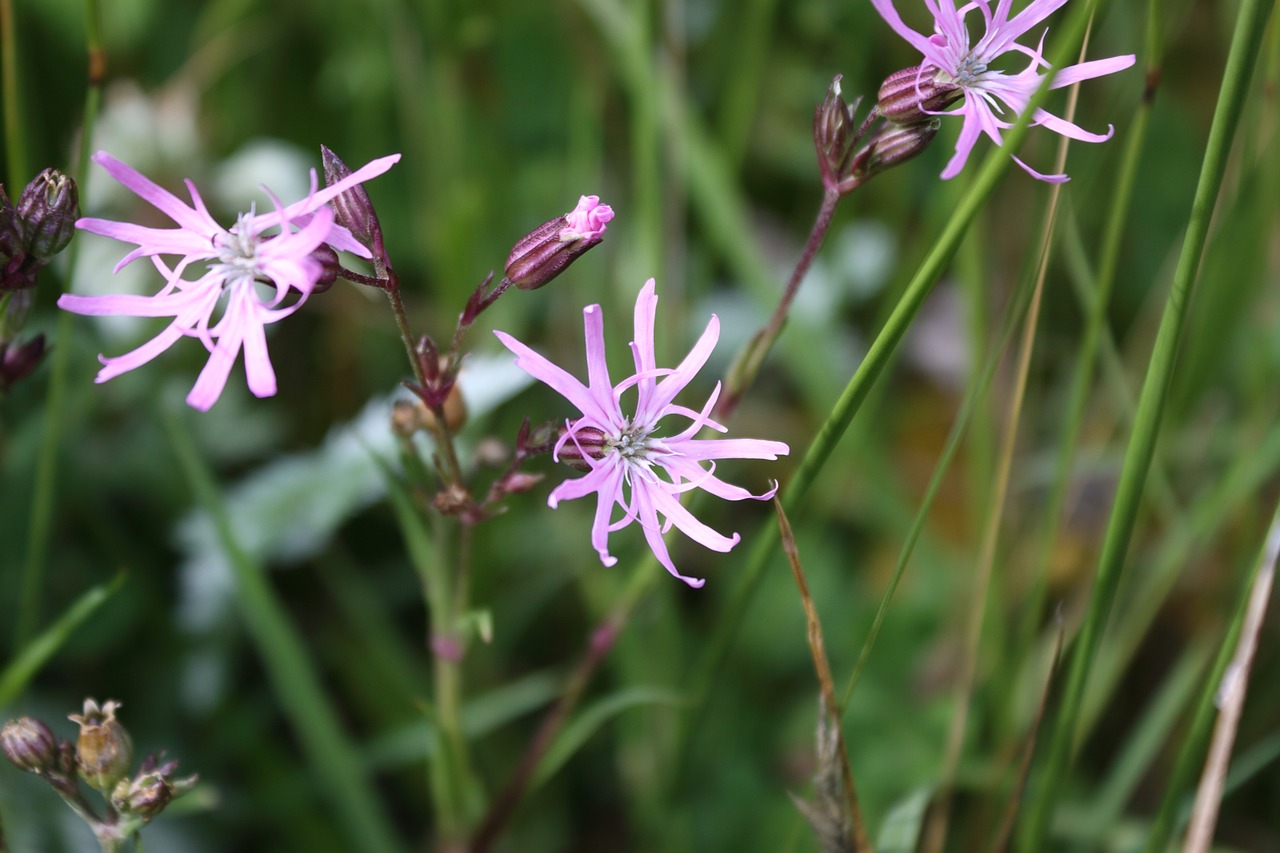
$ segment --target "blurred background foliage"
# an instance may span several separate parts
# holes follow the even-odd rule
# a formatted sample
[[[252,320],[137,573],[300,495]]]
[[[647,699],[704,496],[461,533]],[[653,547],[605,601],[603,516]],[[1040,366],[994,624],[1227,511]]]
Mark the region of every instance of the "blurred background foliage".
[[[618,211],[605,243],[547,289],[504,297],[469,338],[477,358],[498,351],[489,328],[515,333],[572,370],[582,364],[580,308],[602,302],[613,346],[628,339],[634,294],[653,275],[660,295],[659,354],[678,359],[714,311],[724,332],[701,394],[770,310],[806,236],[822,192],[811,144],[812,109],[837,73],[846,93],[874,95],[882,77],[916,59],[866,3],[849,0],[549,0],[274,0],[111,0],[101,5],[109,76],[95,143],[171,189],[192,178],[225,223],[265,184],[287,201],[302,194],[323,142],[353,166],[397,150],[403,162],[370,186],[416,329],[446,339],[466,296],[523,233],[597,192]],[[146,830],[150,850],[353,850],[320,794],[228,599],[227,586],[188,531],[195,501],[163,430],[161,412],[178,408],[203,359],[199,346],[180,345],[147,367],[95,387],[96,353],[131,349],[152,327],[76,318],[52,345],[71,350],[52,539],[38,623],[44,625],[90,587],[125,572],[126,582],[3,712],[61,720],[87,696],[117,699],[140,752],[164,748],[203,778],[204,798]],[[1161,692],[1182,667],[1202,674],[1276,500],[1278,215],[1275,88],[1280,60],[1274,19],[1206,255],[1128,578],[1109,636],[1113,673],[1067,789],[1062,849],[1124,849],[1158,804],[1188,706]],[[701,592],[664,582],[653,589],[590,690],[589,703],[631,697],[520,810],[501,850],[810,850],[814,843],[786,792],[806,793],[813,770],[815,686],[795,584],[777,556],[716,679],[688,756],[674,759],[693,664],[733,594],[735,570],[772,512],[766,505],[706,507],[712,526],[744,533],[744,546],[726,557],[671,539],[681,570],[710,580]],[[268,549],[272,583],[304,634],[350,736],[376,771],[377,796],[414,850],[430,835],[422,701],[430,694],[423,598],[371,462],[371,486],[317,451],[377,400],[363,437],[379,432],[386,399],[409,374],[381,294],[341,283],[271,333],[280,395],[253,401],[236,374],[213,412],[180,415],[235,504],[237,487],[293,457],[333,491],[334,517],[299,548]],[[989,356],[1015,285],[1034,257],[1048,187],[1011,171],[821,478],[807,512],[792,520],[839,684],[850,674],[966,385]],[[1009,784],[1008,757],[1038,697],[1052,618],[1024,609],[1083,310],[1126,131],[1143,91],[1142,6],[1114,3],[1094,25],[1090,57],[1139,52],[1137,68],[1088,84],[1076,121],[1092,131],[1116,125],[1110,144],[1074,146],[990,603],[992,611],[955,812],[955,851],[992,822],[990,792]],[[1129,422],[1192,195],[1236,4],[1180,1],[1165,9],[1163,68],[1109,314],[1114,341],[1091,395],[1065,521],[1051,556],[1051,597],[1071,625],[1086,596]],[[893,806],[935,783],[954,697],[951,691],[1011,372],[1003,369],[979,409],[844,719],[852,764],[873,832]],[[738,435],[788,440],[790,461],[732,466],[729,478],[755,490],[792,470],[967,181],[939,182],[956,130],[951,122],[925,155],[876,179],[843,204],[781,342],[734,424]],[[587,545],[591,506],[545,507],[545,485],[478,531],[472,599],[493,613],[493,643],[470,648],[466,677],[479,775],[491,793],[507,778],[565,672],[645,550],[637,530],[618,535],[619,566],[605,571]],[[31,174],[48,164],[71,172],[84,95],[83,6],[74,0],[16,1],[20,98]],[[0,402],[0,662],[12,657],[47,387],[47,368]],[[1280,660],[1274,623],[1266,628],[1238,745],[1256,765],[1222,806],[1223,849],[1278,850]],[[93,840],[34,779],[0,767],[0,808],[13,850],[88,850]],[[57,293],[151,288],[155,274],[110,276],[121,246],[80,236],[78,267],[44,279],[32,328],[55,334]],[[512,385],[465,426],[464,443],[512,439],[521,418],[564,418],[562,400]],[[1120,755],[1146,732],[1159,737],[1093,842],[1083,837]],[[145,207],[96,173],[80,189],[85,213],[136,221]],[[1024,159],[1049,164],[1056,137],[1033,130]],[[271,538],[275,516],[247,513],[239,536]],[[1161,700],[1173,704],[1164,730],[1147,715]],[[1154,576],[1173,578],[1167,598],[1143,585]],[[907,21],[923,26],[923,10],[902,2]],[[4,175],[11,192],[30,175]]]

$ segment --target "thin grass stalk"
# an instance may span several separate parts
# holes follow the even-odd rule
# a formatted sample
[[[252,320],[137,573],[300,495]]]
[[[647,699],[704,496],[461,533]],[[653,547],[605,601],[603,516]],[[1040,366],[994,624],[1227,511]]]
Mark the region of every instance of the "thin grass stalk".
[[[1022,647],[1025,648],[1038,628],[1047,595],[1050,557],[1058,536],[1087,403],[1092,389],[1099,351],[1106,327],[1111,293],[1114,283],[1138,170],[1146,143],[1150,115],[1162,69],[1160,34],[1162,0],[1149,0],[1147,21],[1146,84],[1126,140],[1104,230],[1094,290],[1087,307],[1085,328],[1074,367],[1058,445],[1051,489],[1044,512],[1045,521],[1022,633]]]
[[[968,388],[910,527],[904,539],[897,562],[878,607],[871,626],[841,700],[841,708],[847,711],[853,694],[886,617],[889,606],[926,524],[934,502],[961,442],[973,427],[980,427],[981,407],[991,383],[1018,326],[1018,322],[1025,314],[1033,289],[1025,285],[1013,294],[1006,311],[998,341],[987,356],[985,366]]]
[[[1184,849],[1184,853],[1208,853],[1224,790],[1231,754],[1244,704],[1247,686],[1273,584],[1277,557],[1280,552],[1280,508],[1278,508],[1269,532],[1262,559],[1253,579],[1241,633],[1234,654],[1215,697],[1219,713],[1208,755],[1194,804]]]
[[[1009,153],[1018,149],[1028,129],[1028,121],[1047,96],[1051,77],[1047,77],[1013,127],[1005,136],[1004,147],[989,152],[968,192],[963,196],[931,250],[918,269],[809,448],[783,494],[783,506],[789,516],[796,517],[812,485],[894,354],[919,310],[955,254],[969,227],[994,192],[996,185],[1013,163]],[[692,734],[701,720],[702,701],[708,693],[763,576],[777,539],[777,531],[771,524],[760,531],[732,598],[701,654],[694,675],[695,718],[686,729],[684,749],[693,741]],[[1055,68],[1063,66],[1078,52],[1087,24],[1098,2],[1079,4],[1064,23],[1062,42],[1050,61]]]
[[[248,632],[263,663],[279,704],[294,730],[318,782],[324,787],[338,821],[348,833],[351,849],[381,853],[403,853],[403,848],[377,799],[360,756],[343,733],[336,710],[322,689],[320,677],[283,605],[266,579],[266,568],[251,558],[240,545],[212,473],[203,461],[186,425],[175,412],[165,409],[163,421],[178,462],[195,496],[211,518],[220,544],[235,574],[237,600]]]
[[[27,538],[27,549],[21,584],[20,605],[16,622],[16,634],[19,647],[32,636],[39,621],[47,558],[57,486],[57,460],[64,428],[68,418],[66,407],[67,379],[72,351],[73,316],[68,312],[59,311],[55,338],[64,345],[53,347],[45,406],[41,445],[37,458]],[[106,74],[106,56],[103,43],[99,0],[84,0],[87,74],[83,124],[74,179],[81,188],[86,186],[95,125],[101,105],[102,89]],[[66,254],[68,275],[74,274],[78,257],[79,241],[73,239]],[[5,50],[6,57],[12,57],[12,52]]]
[[[1073,653],[1068,683],[1040,779],[1040,787],[1030,809],[1020,849],[1027,851],[1043,851],[1062,783],[1070,767],[1076,745],[1080,709],[1090,673],[1117,590],[1159,431],[1172,377],[1179,339],[1204,249],[1213,209],[1224,175],[1232,141],[1238,125],[1271,3],[1244,0],[1239,12],[1183,246],[1143,386],[1131,441],[1126,452],[1088,610]]]
[[[1190,726],[1180,748],[1159,809],[1153,822],[1143,853],[1165,853],[1176,831],[1182,804],[1203,757],[1218,710],[1218,696],[1235,655],[1244,629],[1253,591],[1264,565],[1274,565],[1275,530],[1280,521],[1280,505],[1272,517],[1266,545],[1244,578],[1235,612],[1226,630],[1214,666],[1206,679]]]
[[[928,823],[922,848],[927,853],[940,853],[947,837],[952,786],[963,752],[969,712],[977,674],[977,665],[1000,532],[1002,524],[1031,361],[1037,332],[1040,309],[1057,220],[1062,184],[1051,185],[1039,246],[1039,256],[1030,306],[1026,315],[1013,388],[980,550],[969,610],[970,616],[960,660],[960,672],[956,682],[956,709],[951,719],[932,819]],[[1063,174],[1070,140],[1064,136],[1059,142],[1054,171]],[[1073,121],[1078,99],[1079,85],[1071,86],[1064,120]],[[1090,36],[1087,30],[1080,49],[1080,61],[1084,62]]]
[[[848,820],[847,837],[843,840],[845,844],[852,843],[854,853],[872,853],[873,848],[861,813],[836,700],[833,680],[818,612],[809,590],[794,534],[780,501],[775,497],[773,501],[778,520],[781,542],[798,588],[806,618],[807,639],[820,688],[820,694],[823,707],[819,715],[826,715],[834,726],[837,756],[845,801],[842,810]]]
[[[12,0],[0,0],[0,89],[3,93],[4,108],[3,116],[6,151],[5,165],[11,180],[21,187],[29,175],[29,163],[23,126],[18,70],[17,42]]]

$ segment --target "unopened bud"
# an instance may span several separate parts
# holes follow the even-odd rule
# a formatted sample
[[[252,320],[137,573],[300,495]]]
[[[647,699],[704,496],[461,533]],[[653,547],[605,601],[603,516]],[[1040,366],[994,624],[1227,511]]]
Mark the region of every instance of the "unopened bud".
[[[46,353],[45,336],[39,333],[36,337],[24,343],[18,344],[0,341],[0,392],[5,392],[16,383],[30,375],[40,364]]]
[[[825,183],[833,184],[839,180],[839,176],[844,167],[855,133],[854,114],[861,99],[856,99],[851,105],[842,98],[840,82],[843,75],[836,75],[829,86],[826,96],[815,112],[814,125],[814,141],[820,167]]]
[[[18,291],[29,287],[35,283],[35,275],[30,271],[24,239],[13,206],[4,191],[3,185],[0,185],[0,293]]]
[[[132,746],[128,734],[114,716],[121,703],[109,699],[100,708],[94,700],[86,698],[82,714],[68,716],[81,727],[76,746],[77,768],[82,779],[93,788],[108,795],[128,770],[132,755]]]
[[[889,125],[869,144],[869,152],[864,169],[867,175],[873,175],[912,159],[924,151],[936,135],[941,123],[937,118],[904,126]]]
[[[311,291],[312,295],[322,293],[330,289],[337,279],[341,266],[337,252],[327,244],[322,244],[310,253],[310,257],[321,265],[322,270],[321,274],[317,279]]]
[[[337,223],[348,229],[356,240],[369,249],[374,256],[390,266],[389,260],[386,254],[379,220],[367,192],[361,184],[356,184],[341,192],[330,201]],[[322,160],[327,186],[333,186],[353,173],[334,152],[322,145]]]
[[[75,182],[57,170],[46,168],[26,186],[15,207],[15,216],[26,247],[27,253],[43,265],[68,246],[74,232],[76,221],[79,217],[78,192]]]
[[[937,81],[933,74],[918,65],[894,73],[884,80],[878,94],[877,109],[882,116],[892,123],[907,125],[927,120],[961,98],[964,92],[957,85]]]
[[[16,766],[25,771],[39,774],[55,766],[58,755],[57,742],[51,730],[42,722],[30,717],[22,717],[16,720],[9,721],[0,732],[0,747],[6,757]]]
[[[504,268],[504,277],[519,289],[530,290],[543,286],[556,277],[576,259],[601,241],[614,212],[608,205],[600,204],[598,196],[582,196],[573,211],[545,223],[523,238],[511,249]]]
[[[560,437],[557,442],[554,459],[582,471],[591,471],[592,467],[588,459],[602,460],[609,449],[608,437],[601,430],[591,427],[577,427],[570,425],[562,428]]]

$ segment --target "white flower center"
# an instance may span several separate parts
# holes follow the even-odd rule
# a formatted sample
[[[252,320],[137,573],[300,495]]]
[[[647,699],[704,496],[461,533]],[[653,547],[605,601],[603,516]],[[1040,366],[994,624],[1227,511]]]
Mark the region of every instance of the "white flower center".
[[[630,425],[619,434],[606,439],[606,446],[607,450],[618,454],[628,461],[635,462],[648,462],[651,457],[652,446],[649,437],[654,428],[643,428]]]
[[[261,264],[256,252],[262,241],[251,227],[254,214],[251,212],[238,214],[236,226],[214,245],[218,251],[218,261],[212,265],[214,270],[223,277],[228,286],[243,283],[252,283],[260,272]]]
[[[957,62],[955,76],[945,75],[952,78],[948,81],[965,89],[979,84],[981,77],[987,72],[988,67],[981,57],[969,52]]]

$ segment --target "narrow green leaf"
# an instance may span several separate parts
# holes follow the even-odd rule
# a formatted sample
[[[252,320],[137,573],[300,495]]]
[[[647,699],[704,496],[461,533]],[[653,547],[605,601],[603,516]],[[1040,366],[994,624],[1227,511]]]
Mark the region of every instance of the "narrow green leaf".
[[[62,647],[73,632],[82,624],[109,598],[122,586],[125,575],[119,574],[112,582],[93,587],[87,591],[62,614],[55,622],[29,642],[0,673],[0,707],[5,706],[17,696],[40,670]]]
[[[530,793],[547,781],[610,719],[631,708],[653,705],[678,706],[685,702],[684,697],[668,688],[641,686],[622,690],[584,708],[548,749],[540,763],[529,788]]]

